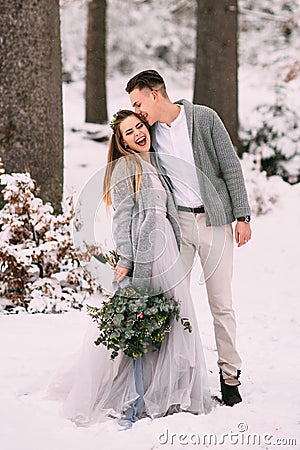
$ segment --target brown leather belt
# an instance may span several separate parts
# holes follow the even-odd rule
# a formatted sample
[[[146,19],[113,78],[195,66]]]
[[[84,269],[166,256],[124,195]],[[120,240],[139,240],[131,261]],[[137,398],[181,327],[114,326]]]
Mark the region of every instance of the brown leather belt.
[[[203,205],[199,207],[190,207],[182,206],[178,205],[177,207],[178,211],[192,212],[195,213],[204,213],[205,211],[204,207]]]

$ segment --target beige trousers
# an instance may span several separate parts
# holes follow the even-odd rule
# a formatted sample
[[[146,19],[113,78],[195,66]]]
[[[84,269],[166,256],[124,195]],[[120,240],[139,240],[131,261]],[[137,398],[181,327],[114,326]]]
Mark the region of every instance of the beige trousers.
[[[218,354],[218,366],[222,370],[223,376],[227,384],[238,384],[235,378],[237,374],[237,370],[241,368],[241,360],[236,348],[236,322],[235,315],[232,305],[232,295],[231,286],[233,267],[233,232],[231,224],[219,227],[206,227],[206,213],[197,214],[190,212],[178,211],[180,222],[182,237],[182,241],[181,254],[189,279],[196,254],[198,253],[200,257],[202,268],[199,281],[206,284],[206,287],[210,309],[213,317],[215,337]]]

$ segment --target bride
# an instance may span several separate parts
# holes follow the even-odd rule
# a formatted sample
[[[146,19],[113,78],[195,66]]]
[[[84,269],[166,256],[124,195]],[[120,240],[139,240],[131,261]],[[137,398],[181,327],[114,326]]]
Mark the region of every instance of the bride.
[[[114,208],[113,225],[113,236],[120,259],[115,269],[115,278],[118,284],[124,282],[125,277],[135,286],[149,286],[154,289],[161,289],[166,296],[172,296],[180,301],[181,316],[188,318],[192,326],[192,333],[187,332],[179,322],[174,321],[170,332],[166,336],[159,352],[150,351],[142,357],[143,410],[138,412],[138,418],[145,415],[153,418],[176,412],[184,411],[196,414],[207,413],[211,410],[211,399],[208,386],[205,362],[197,323],[188,284],[179,255],[180,235],[176,209],[167,179],[156,170],[155,154],[151,152],[151,140],[147,123],[133,111],[121,110],[115,115],[111,124],[113,131],[108,154],[108,162],[104,182],[104,202]],[[64,416],[80,424],[88,423],[100,420],[106,416],[121,418],[128,417],[128,411],[133,410],[139,398],[135,378],[133,360],[122,353],[114,360],[110,360],[110,351],[102,345],[97,346],[93,343],[97,336],[97,328],[93,322],[86,336],[79,359],[71,389],[64,403],[63,410]]]

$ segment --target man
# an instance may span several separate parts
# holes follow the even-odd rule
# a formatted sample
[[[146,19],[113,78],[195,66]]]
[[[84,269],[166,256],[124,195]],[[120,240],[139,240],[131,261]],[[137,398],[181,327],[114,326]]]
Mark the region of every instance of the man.
[[[220,373],[222,400],[226,405],[231,406],[242,401],[238,388],[241,362],[235,343],[236,335],[236,322],[232,302],[231,284],[233,265],[233,240],[232,221],[237,220],[234,236],[239,248],[251,239],[250,212],[241,166],[225,127],[215,111],[207,107],[193,104],[185,100],[172,103],[167,94],[163,78],[154,70],[146,70],[136,75],[127,83],[126,90],[130,96],[131,103],[137,113],[141,114],[148,122],[151,127],[152,143],[160,163],[171,183],[179,215],[182,237],[181,255],[187,271],[191,270],[196,253],[200,255],[205,280],[209,303],[213,318]]]

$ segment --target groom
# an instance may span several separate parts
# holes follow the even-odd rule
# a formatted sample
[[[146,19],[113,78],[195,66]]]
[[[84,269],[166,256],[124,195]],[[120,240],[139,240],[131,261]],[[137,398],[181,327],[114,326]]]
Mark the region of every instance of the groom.
[[[213,318],[220,373],[222,400],[226,405],[231,406],[242,401],[238,388],[241,360],[236,348],[236,322],[232,302],[231,284],[233,265],[233,231],[231,223],[236,220],[234,237],[239,248],[251,239],[250,212],[241,166],[225,127],[216,112],[206,106],[194,105],[186,100],[182,100],[172,103],[167,94],[164,80],[156,70],[144,70],[129,80],[125,89],[130,96],[131,103],[137,113],[141,114],[151,126],[152,144],[162,167],[171,183],[178,211],[182,236],[181,255],[187,271],[190,273],[196,253],[200,258],[205,279],[209,304]]]

